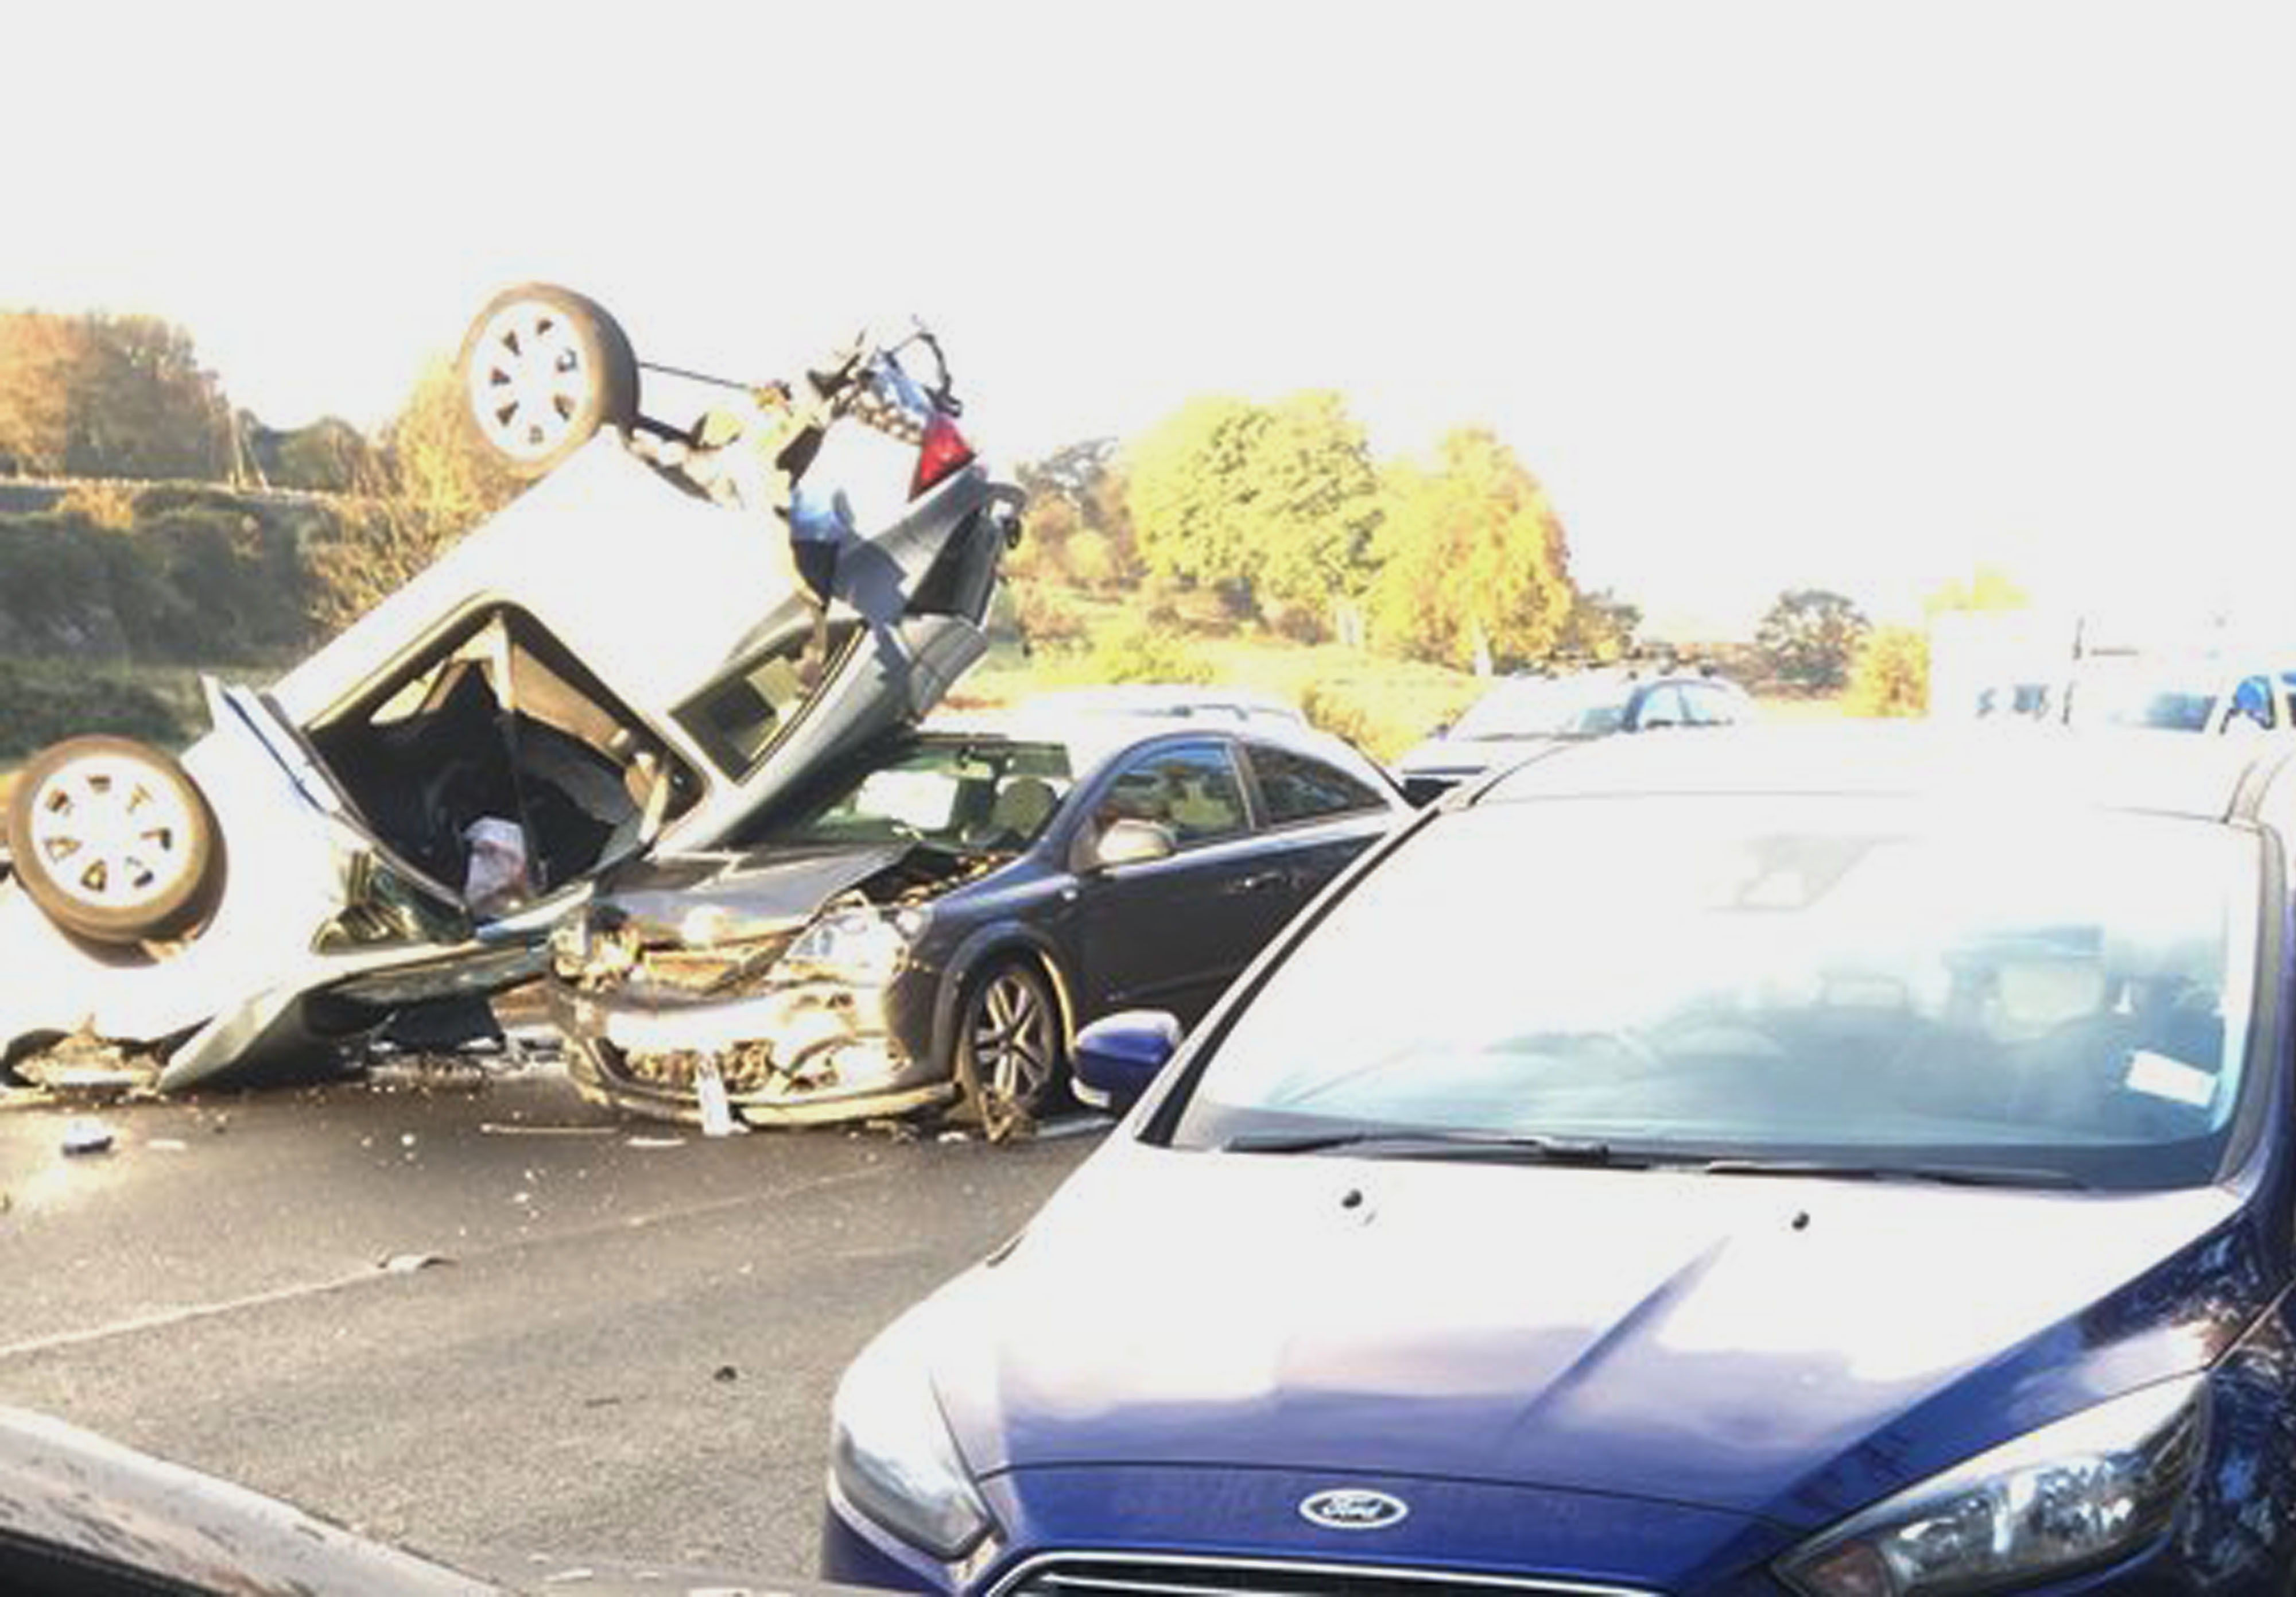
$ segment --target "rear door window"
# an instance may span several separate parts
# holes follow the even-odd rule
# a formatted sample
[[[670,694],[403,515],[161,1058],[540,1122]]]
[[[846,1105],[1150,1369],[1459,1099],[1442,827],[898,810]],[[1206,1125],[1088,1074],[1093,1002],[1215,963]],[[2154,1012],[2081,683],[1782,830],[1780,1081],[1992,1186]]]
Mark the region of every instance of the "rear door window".
[[[1737,700],[1729,692],[1718,688],[1700,684],[1683,684],[1679,690],[1687,715],[1688,724],[1693,725],[1718,725],[1734,724],[1741,719]]]
[[[1386,807],[1384,796],[1364,782],[1324,761],[1287,750],[1253,744],[1247,754],[1265,808],[1267,823],[1272,827],[1303,823]]]
[[[1662,684],[1652,689],[1643,699],[1636,712],[1636,725],[1638,730],[1660,729],[1684,725],[1688,718],[1679,692],[1673,684]]]

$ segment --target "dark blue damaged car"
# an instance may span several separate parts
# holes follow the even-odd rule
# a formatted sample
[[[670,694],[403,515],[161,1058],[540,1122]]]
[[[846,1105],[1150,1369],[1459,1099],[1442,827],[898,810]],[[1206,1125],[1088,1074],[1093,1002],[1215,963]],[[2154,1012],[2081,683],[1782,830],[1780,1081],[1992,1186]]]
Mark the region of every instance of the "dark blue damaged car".
[[[2287,1593],[2296,1584],[2296,1102],[2292,1102],[2289,839],[2296,834],[2296,774],[2284,753],[2157,735],[1997,738],[1785,727],[1572,748],[1426,811],[1332,884],[1181,1044],[1165,1017],[1111,1016],[1078,1039],[1079,1080],[1134,1111],[1020,1236],[886,1330],[848,1370],[835,1405],[824,1573],[861,1585],[1025,1597],[1541,1593],[1935,1597],[1997,1593]]]

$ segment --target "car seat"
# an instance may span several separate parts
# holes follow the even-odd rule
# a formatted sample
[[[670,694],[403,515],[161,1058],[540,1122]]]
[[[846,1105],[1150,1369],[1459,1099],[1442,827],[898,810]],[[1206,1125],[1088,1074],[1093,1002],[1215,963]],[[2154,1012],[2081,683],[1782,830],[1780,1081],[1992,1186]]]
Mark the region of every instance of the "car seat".
[[[1035,837],[1049,821],[1061,798],[1051,783],[1039,777],[1021,775],[1008,778],[1000,787],[988,818],[966,832],[967,845],[977,848],[1021,848]]]

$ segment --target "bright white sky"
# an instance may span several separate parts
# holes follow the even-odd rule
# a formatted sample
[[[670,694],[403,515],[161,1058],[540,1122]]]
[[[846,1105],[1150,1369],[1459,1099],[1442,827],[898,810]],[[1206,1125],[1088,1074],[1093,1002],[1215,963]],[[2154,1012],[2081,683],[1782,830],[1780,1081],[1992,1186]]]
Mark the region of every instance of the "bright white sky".
[[[1549,485],[1585,582],[1611,585],[1664,620],[1742,627],[1785,586],[1835,586],[1886,616],[1985,558],[2060,604],[2296,593],[2296,10],[2202,0],[1496,4],[1057,4],[531,5],[120,5],[78,0],[11,12],[0,306],[150,310],[185,323],[235,398],[278,426],[331,411],[374,422],[494,288],[529,276],[570,282],[617,310],[644,356],[762,375],[866,318],[919,312],[945,334],[979,440],[1005,456],[1145,426],[1193,392],[1341,388],[1384,453],[1423,448],[1452,424],[1491,424]]]

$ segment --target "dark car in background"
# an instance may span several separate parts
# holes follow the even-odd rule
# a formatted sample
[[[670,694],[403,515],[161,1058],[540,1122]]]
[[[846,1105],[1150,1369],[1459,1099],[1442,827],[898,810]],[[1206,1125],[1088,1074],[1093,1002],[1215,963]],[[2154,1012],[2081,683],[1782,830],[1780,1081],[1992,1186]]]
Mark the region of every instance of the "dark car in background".
[[[1454,786],[1506,767],[1564,741],[1678,727],[1709,727],[1753,720],[1753,703],[1736,684],[1706,672],[1625,667],[1554,676],[1506,677],[1491,688],[1453,723],[1402,757],[1396,768],[1411,801],[1423,804]]]
[[[2284,747],[2168,733],[2028,740],[1871,725],[1608,741],[1545,758],[1406,824],[1299,921],[1174,1055],[1169,1017],[1109,1016],[1078,1040],[1078,1077],[1137,1110],[1009,1244],[895,1323],[848,1370],[837,1399],[824,1573],[863,1585],[996,1597],[1512,1593],[1710,1597],[1958,1597],[2002,1592],[2284,1597],[2296,1579],[2296,1131],[2292,1131],[2288,843],[2296,834],[2296,772]]]
[[[588,1096],[645,1114],[698,1118],[721,1088],[730,1113],[753,1124],[798,1123],[905,1113],[961,1101],[993,1139],[1021,1130],[1060,1087],[1077,1029],[1109,1011],[1148,1005],[1193,1021],[1324,884],[1408,811],[1399,792],[1368,759],[1288,713],[1246,700],[1201,702],[1168,693],[1054,704],[999,717],[943,720],[882,740],[762,815],[725,851],[656,858],[627,870],[556,933],[549,993],[577,1084]]]

